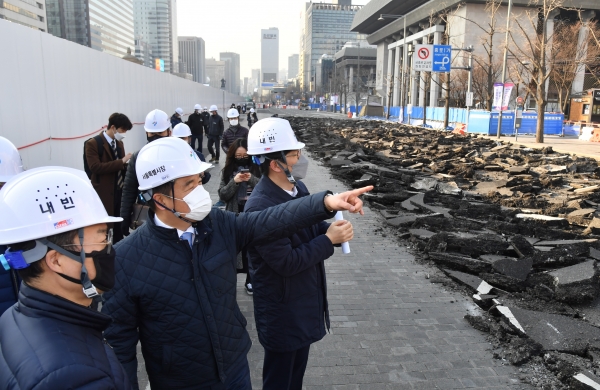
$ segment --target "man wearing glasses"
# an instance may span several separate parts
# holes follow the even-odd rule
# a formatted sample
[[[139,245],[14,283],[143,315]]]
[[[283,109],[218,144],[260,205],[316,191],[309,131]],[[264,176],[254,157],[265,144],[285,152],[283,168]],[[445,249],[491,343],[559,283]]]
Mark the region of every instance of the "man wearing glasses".
[[[293,235],[260,243],[251,243],[248,248],[250,271],[253,286],[254,308],[258,337],[265,350],[263,370],[263,390],[301,389],[311,344],[323,338],[325,334],[325,323],[329,329],[329,320],[324,261],[334,253],[333,246],[353,239],[352,225],[347,221],[337,221],[331,224],[320,222],[298,231]],[[307,168],[306,164],[300,164],[303,143],[298,142],[288,121],[280,118],[268,118],[260,121],[251,128],[248,139],[248,153],[261,168],[262,177],[246,204],[244,212],[255,212],[311,195],[305,185],[296,179],[303,176],[307,172],[298,173],[300,167]],[[291,215],[292,219],[299,216]]]
[[[110,346],[103,340],[102,333],[113,320],[95,309],[100,299],[100,294],[111,290],[115,281],[114,264],[115,254],[111,244],[112,235],[107,226],[122,219],[109,216],[85,173],[74,169],[61,167],[43,167],[20,173],[7,182],[0,193],[0,243],[9,247],[0,259],[3,268],[16,270],[22,280],[18,301],[0,317],[0,382],[3,389],[130,389],[131,385],[126,374]]]

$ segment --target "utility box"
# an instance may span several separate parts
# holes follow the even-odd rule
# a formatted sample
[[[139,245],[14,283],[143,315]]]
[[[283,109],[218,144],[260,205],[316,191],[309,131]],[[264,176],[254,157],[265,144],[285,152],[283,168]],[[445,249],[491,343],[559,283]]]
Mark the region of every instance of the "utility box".
[[[592,89],[587,91],[587,94],[579,98],[571,98],[569,120],[574,122],[595,123],[600,123],[600,89]]]

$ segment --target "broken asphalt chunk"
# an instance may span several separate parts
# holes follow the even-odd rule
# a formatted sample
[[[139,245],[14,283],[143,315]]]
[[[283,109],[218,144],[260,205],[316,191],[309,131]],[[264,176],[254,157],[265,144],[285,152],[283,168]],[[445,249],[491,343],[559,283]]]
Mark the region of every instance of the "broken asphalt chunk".
[[[491,269],[491,265],[486,262],[457,254],[444,253],[440,252],[429,252],[429,258],[433,260],[437,264],[449,267],[455,269],[474,273],[489,272]]]
[[[553,271],[547,273],[552,279],[555,291],[555,295],[556,299],[562,302],[573,304],[578,304],[590,301],[594,299],[598,296],[599,289],[598,280],[598,271],[595,260],[590,260],[585,262]]]

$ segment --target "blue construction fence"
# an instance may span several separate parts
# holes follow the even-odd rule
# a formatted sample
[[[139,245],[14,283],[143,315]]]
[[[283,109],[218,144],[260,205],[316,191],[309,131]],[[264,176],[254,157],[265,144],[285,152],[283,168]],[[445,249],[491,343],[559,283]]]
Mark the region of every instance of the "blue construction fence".
[[[310,109],[318,109],[321,111],[333,111],[333,105],[319,104],[309,104]],[[358,106],[358,110],[357,112],[356,106],[349,106],[349,111],[353,113],[359,113],[363,106]],[[340,112],[341,107],[338,103],[336,106],[336,112]]]
[[[469,132],[493,135],[497,133],[498,119],[498,112],[492,112],[480,110],[471,110],[469,113],[469,123],[468,130]],[[564,114],[560,113],[545,113],[544,118],[544,133],[548,135],[579,135],[579,124],[564,124]],[[538,116],[536,112],[529,111],[523,113],[519,134],[535,134]],[[514,111],[504,111],[501,132],[503,134],[514,134],[515,130],[514,123],[515,119],[515,115]],[[450,108],[449,113],[449,123],[466,123],[467,110],[463,108]],[[444,121],[444,107],[428,107],[426,111],[427,113],[427,121]],[[411,123],[423,121],[423,107],[413,107],[410,117]],[[396,106],[390,108],[390,117],[399,118],[400,114],[400,107]],[[402,123],[408,123],[409,119],[405,109]],[[387,107],[383,107],[386,114],[387,112]]]

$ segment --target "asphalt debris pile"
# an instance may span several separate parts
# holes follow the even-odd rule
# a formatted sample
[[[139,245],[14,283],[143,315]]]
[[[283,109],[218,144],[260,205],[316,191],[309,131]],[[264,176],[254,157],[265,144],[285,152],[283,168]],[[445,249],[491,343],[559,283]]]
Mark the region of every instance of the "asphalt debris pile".
[[[472,326],[489,334],[490,340],[502,349],[496,356],[515,365],[539,366],[554,374],[553,381],[546,382],[528,372],[522,379],[543,388],[600,388],[600,297],[599,271],[600,249],[600,166],[595,159],[559,153],[549,147],[533,149],[472,135],[466,136],[384,122],[287,117],[299,138],[315,158],[330,167],[333,175],[355,188],[373,184],[374,190],[363,198],[381,214],[388,228],[401,240],[409,241],[418,258],[438,268],[441,275],[459,286],[485,311],[483,315],[465,317]]]

